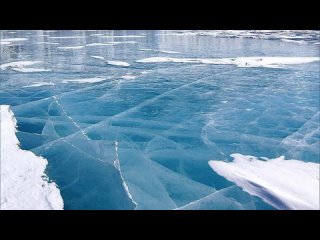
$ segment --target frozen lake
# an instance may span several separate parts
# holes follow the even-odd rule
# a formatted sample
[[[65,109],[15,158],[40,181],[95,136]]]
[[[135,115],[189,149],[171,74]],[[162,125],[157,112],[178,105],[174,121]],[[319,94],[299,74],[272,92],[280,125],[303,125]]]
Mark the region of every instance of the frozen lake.
[[[230,155],[235,153],[273,159],[281,157],[307,162],[319,163],[320,123],[319,32],[299,33],[254,32],[158,31],[1,31],[0,104],[10,104],[18,123],[17,137],[21,143],[21,147],[47,159],[46,175],[60,187],[65,209],[170,209],[181,208],[193,202],[210,197],[210,203],[202,203],[202,209],[271,209],[275,208],[258,197],[249,194],[211,169],[208,163],[210,160],[233,161]]]

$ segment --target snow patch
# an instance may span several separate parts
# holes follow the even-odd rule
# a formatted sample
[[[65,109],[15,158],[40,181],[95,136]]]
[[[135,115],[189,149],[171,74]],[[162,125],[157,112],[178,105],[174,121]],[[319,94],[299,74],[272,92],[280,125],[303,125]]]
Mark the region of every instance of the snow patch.
[[[127,67],[131,65],[130,64],[126,62],[120,61],[112,61],[108,60],[110,61],[106,61],[107,64],[117,66]]]
[[[278,209],[315,209],[320,210],[319,201],[319,164],[315,163],[299,161],[300,160],[285,160],[283,156],[273,159],[269,159],[265,158],[261,160],[253,156],[248,156],[236,153],[231,155],[234,159],[234,162],[215,161],[217,160],[209,161],[209,166],[216,172],[230,181],[233,182],[251,195],[258,196],[266,202]]]
[[[19,142],[15,134],[16,130],[16,121],[13,114],[8,105],[0,105],[1,111],[0,119],[1,141],[1,203],[0,208],[3,210],[33,210],[48,209],[59,210],[63,209],[63,201],[58,188],[54,182],[48,182],[48,178],[44,173],[48,161],[44,158],[36,155],[29,151],[21,150],[19,147]]]

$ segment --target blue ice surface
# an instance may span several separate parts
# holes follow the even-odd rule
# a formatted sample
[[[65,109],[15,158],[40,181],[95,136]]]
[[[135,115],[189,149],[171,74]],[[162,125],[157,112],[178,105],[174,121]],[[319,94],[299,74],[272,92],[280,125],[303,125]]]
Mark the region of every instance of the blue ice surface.
[[[49,72],[20,73],[9,68],[1,72],[0,104],[10,104],[18,122],[18,136],[22,147],[48,159],[47,175],[58,184],[67,209],[273,209],[269,205],[245,192],[210,169],[208,160],[231,161],[230,154],[235,153],[272,158],[284,155],[286,159],[319,162],[319,62],[288,66],[284,68],[241,68],[231,65],[214,65],[187,63],[139,63],[135,61],[148,57],[205,58],[252,56],[298,56],[319,57],[319,45],[294,43],[275,40],[240,38],[216,38],[212,36],[190,35],[165,35],[158,31],[17,31],[13,33],[1,30],[1,38],[28,38],[28,41],[18,41],[9,46],[1,45],[1,64],[16,61],[42,61],[34,66],[53,70]],[[109,78],[96,83],[75,83],[62,81],[94,77]],[[90,56],[102,56],[105,60],[128,61],[129,67],[114,66]],[[26,87],[35,82],[51,82],[55,85]],[[91,43],[102,43],[125,42],[111,45],[86,46]],[[64,46],[84,46],[80,49],[58,49]],[[122,173],[113,163],[118,159]],[[128,74],[136,77],[132,79],[121,78]],[[166,53],[162,51],[176,51],[178,53]],[[131,194],[127,193],[123,179]]]

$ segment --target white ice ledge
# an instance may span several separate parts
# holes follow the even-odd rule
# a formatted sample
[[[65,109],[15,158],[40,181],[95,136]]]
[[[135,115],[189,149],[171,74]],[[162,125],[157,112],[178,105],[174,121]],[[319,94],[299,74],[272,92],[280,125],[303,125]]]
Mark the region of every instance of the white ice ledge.
[[[1,113],[0,117],[1,151],[1,199],[0,210],[62,210],[64,206],[60,191],[54,182],[49,183],[47,177],[44,172],[47,164],[47,160],[32,153],[32,152],[23,150],[19,148],[19,142],[15,134],[16,130],[16,121],[8,105],[0,105]]]
[[[240,154],[233,154],[231,155],[234,159],[234,162],[214,161],[209,161],[210,167],[216,172],[230,181],[233,182],[251,195],[258,196],[266,202],[278,209],[308,210],[313,209],[320,210],[319,201],[319,164],[315,163],[299,161],[300,160],[285,160],[283,156],[275,159],[267,159],[261,160],[253,156],[247,156]]]

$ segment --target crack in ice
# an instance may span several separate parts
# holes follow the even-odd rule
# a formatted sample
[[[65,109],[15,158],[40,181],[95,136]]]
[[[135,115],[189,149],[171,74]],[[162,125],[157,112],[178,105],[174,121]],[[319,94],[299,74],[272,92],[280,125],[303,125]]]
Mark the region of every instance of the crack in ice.
[[[127,194],[130,199],[135,205],[135,209],[136,209],[138,205],[134,200],[130,192],[128,187],[122,174],[121,167],[118,154],[118,143],[119,142],[115,141],[115,145],[116,159],[115,159],[113,164],[116,169],[118,170],[123,183],[123,186]]]
[[[62,105],[59,102],[56,97],[57,96],[53,96],[53,98],[57,104],[61,109],[67,118],[77,127],[84,137],[88,140],[90,140],[90,139],[79,125],[75,122],[74,121],[66,112]]]

